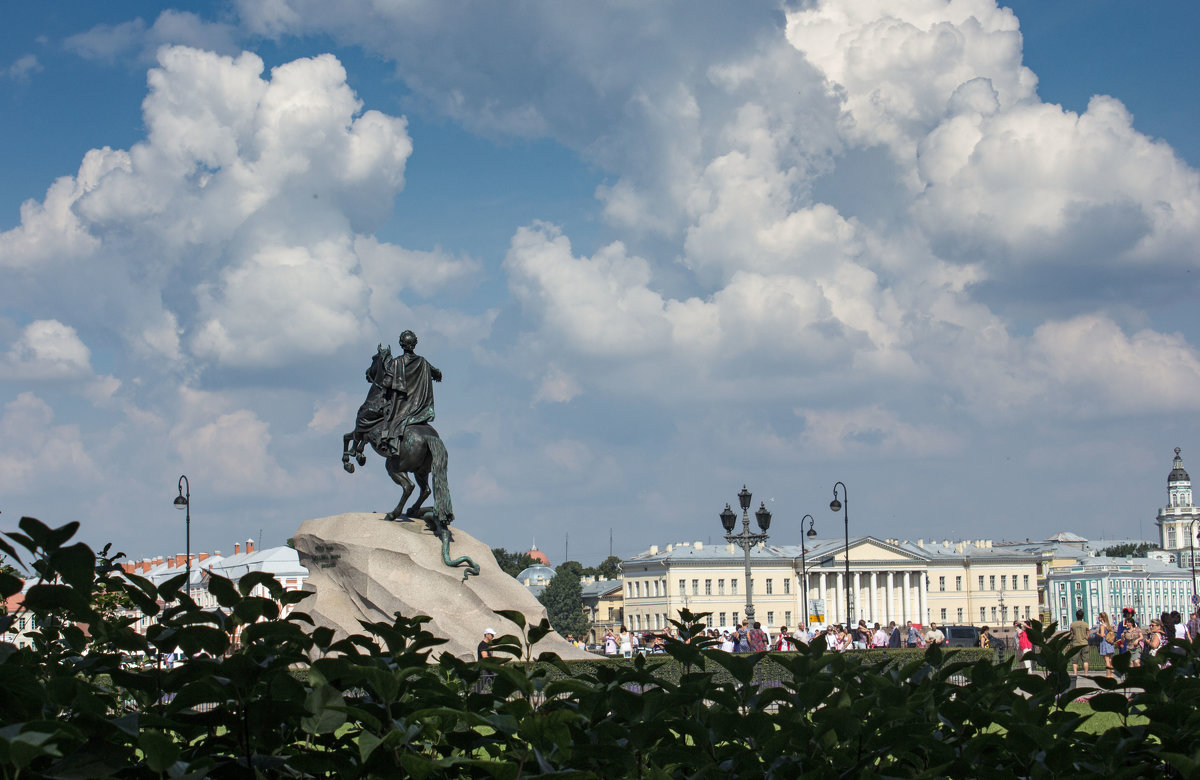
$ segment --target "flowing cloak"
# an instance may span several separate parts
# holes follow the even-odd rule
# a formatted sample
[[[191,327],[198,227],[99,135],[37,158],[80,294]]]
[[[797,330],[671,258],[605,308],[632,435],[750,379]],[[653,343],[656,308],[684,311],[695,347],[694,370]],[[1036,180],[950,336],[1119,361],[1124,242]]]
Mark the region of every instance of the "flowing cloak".
[[[409,425],[431,422],[435,416],[433,388],[433,374],[435,370],[424,357],[404,352],[393,360],[389,368],[388,387],[394,391],[395,405],[388,427],[388,437],[398,444]]]

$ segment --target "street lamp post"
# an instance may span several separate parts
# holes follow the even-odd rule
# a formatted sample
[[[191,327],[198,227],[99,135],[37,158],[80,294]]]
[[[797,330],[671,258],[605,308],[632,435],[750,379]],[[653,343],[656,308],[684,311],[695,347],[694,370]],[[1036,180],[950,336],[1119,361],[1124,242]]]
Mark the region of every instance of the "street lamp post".
[[[740,534],[733,534],[736,516],[728,503],[719,516],[726,533],[725,537],[728,542],[736,544],[742,548],[744,552],[746,587],[746,618],[753,628],[755,614],[753,604],[750,551],[756,545],[764,542],[769,538],[767,533],[772,515],[763,502],[760,502],[760,508],[754,514],[762,533],[751,533],[749,525],[749,508],[751,504],[752,495],[744,486],[737,496],[743,512],[743,528]]]
[[[830,504],[831,511],[835,512],[842,510],[844,514],[845,532],[845,580],[847,615],[847,630],[852,630],[852,621],[850,591],[849,540],[848,542],[848,492],[844,483],[838,480],[833,487],[834,497]],[[838,486],[841,486],[843,501],[838,499]]]
[[[807,605],[807,582],[806,551],[805,536],[811,538],[817,536],[814,528],[815,520],[809,513],[801,518],[801,528],[804,529],[804,521],[808,519],[808,528],[806,532],[801,534],[802,552],[801,559],[802,563],[801,568],[801,584],[803,611],[803,622],[807,626],[809,619],[809,613]]]
[[[191,584],[190,529],[190,483],[185,475],[181,475],[178,482],[179,495],[173,500],[176,508],[185,510],[186,514],[185,523],[185,547],[187,582],[187,593],[190,599],[191,593]]]

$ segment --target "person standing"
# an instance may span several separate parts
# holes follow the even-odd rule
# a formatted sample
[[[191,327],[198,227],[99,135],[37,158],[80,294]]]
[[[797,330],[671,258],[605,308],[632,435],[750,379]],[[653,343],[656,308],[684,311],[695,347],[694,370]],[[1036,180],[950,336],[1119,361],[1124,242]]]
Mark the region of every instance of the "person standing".
[[[619,641],[619,654],[626,658],[630,658],[633,652],[632,637],[625,625],[620,626]]]
[[[1016,623],[1014,626],[1017,632],[1017,640],[1019,657],[1025,665],[1028,672],[1033,673],[1033,658],[1029,655],[1033,649],[1033,644],[1028,632],[1030,628],[1029,623]]]
[[[929,629],[925,634],[925,640],[926,646],[931,646],[935,644],[942,644],[945,640],[945,634],[938,628],[937,624],[931,621],[929,625]]]
[[[618,652],[618,644],[616,636],[613,633],[611,628],[607,628],[604,638],[604,654],[610,656],[615,656]]]
[[[767,635],[761,628],[761,623],[756,621],[747,634],[747,638],[750,652],[763,652],[767,650],[768,646],[768,639]]]
[[[1116,651],[1116,631],[1107,613],[1102,611],[1099,615],[1095,633],[1100,639],[1099,646],[1099,653],[1105,664],[1106,677],[1112,678],[1114,675],[1113,671],[1112,658]]]
[[[901,648],[901,639],[900,630],[894,621],[889,621],[889,627],[890,631],[887,646],[890,648]]]
[[[917,648],[920,643],[920,631],[911,621],[907,621],[907,632],[906,643],[909,648]]]
[[[481,661],[486,659],[490,659],[494,657],[494,652],[490,646],[492,641],[495,637],[496,633],[496,629],[488,627],[484,631],[483,640],[477,645],[477,658]]]
[[[789,634],[787,626],[781,626],[777,639],[774,645],[774,649],[778,651],[790,651],[795,649],[793,644],[791,635]]]
[[[1081,660],[1084,668],[1084,674],[1088,674],[1088,653],[1089,649],[1088,638],[1090,629],[1088,625],[1083,619],[1085,613],[1081,608],[1075,611],[1076,619],[1070,625],[1069,630],[1070,638],[1069,645],[1071,656],[1072,675],[1078,675],[1078,667]]]
[[[875,628],[871,640],[872,646],[875,648],[882,648],[887,647],[888,641],[887,632],[881,627],[879,623],[875,623]]]

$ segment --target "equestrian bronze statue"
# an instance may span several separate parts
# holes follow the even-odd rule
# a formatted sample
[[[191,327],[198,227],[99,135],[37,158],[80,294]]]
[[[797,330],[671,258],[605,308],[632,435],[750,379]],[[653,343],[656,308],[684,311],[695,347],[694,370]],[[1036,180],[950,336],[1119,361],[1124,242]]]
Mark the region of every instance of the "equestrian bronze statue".
[[[450,567],[465,561],[469,566],[464,576],[480,573],[478,566],[467,557],[449,560],[450,525],[454,517],[447,476],[448,456],[443,442],[431,423],[435,416],[433,382],[441,382],[442,372],[414,351],[418,341],[413,331],[405,330],[400,337],[401,354],[393,358],[390,347],[379,346],[366,372],[366,379],[371,385],[366,399],[359,409],[354,430],[344,436],[342,462],[346,472],[355,473],[354,460],[361,466],[367,461],[364,452],[367,443],[384,459],[387,473],[404,490],[396,507],[384,516],[384,520],[421,519],[442,542],[443,562]],[[416,501],[406,511],[403,506],[417,486],[420,490]],[[433,507],[423,506],[432,494]]]

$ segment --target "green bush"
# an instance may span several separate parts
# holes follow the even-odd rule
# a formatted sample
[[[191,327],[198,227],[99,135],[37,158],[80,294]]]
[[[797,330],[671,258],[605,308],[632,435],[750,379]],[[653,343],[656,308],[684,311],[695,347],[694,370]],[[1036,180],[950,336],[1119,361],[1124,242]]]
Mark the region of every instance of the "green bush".
[[[187,597],[182,575],[160,586],[114,571],[114,560],[71,541],[78,524],[51,529],[27,517],[0,550],[18,561],[18,547],[36,575],[24,603],[39,625],[33,649],[0,644],[0,773],[5,777],[319,777],[514,778],[537,775],[578,778],[1014,777],[1200,776],[1199,646],[1181,645],[1133,670],[1118,656],[1123,683],[1099,677],[1093,689],[1076,688],[1068,673],[1066,640],[1034,626],[1035,656],[1047,675],[1031,675],[978,650],[827,652],[820,643],[788,653],[729,654],[684,642],[670,642],[665,656],[566,662],[553,656],[531,658],[529,649],[550,627],[526,625],[521,614],[507,613],[523,630],[498,642],[509,661],[466,662],[446,654],[430,661],[442,641],[425,632],[421,616],[363,625],[363,634],[335,641],[331,630],[315,627],[302,611],[280,618],[280,606],[302,599],[260,573],[232,582],[215,577],[209,585],[221,608],[204,610]],[[96,606],[96,593],[120,593],[159,622],[141,637],[128,619]],[[191,659],[174,669],[126,668],[131,655],[168,652],[179,646]],[[6,597],[21,590],[20,580],[0,572],[0,589]],[[686,638],[703,631],[685,610],[678,625]],[[1104,714],[1108,729],[1089,728],[1090,712]],[[256,584],[269,589],[270,599],[252,594]],[[0,629],[9,629],[15,616],[3,616]],[[1075,702],[1090,694],[1090,709]]]

